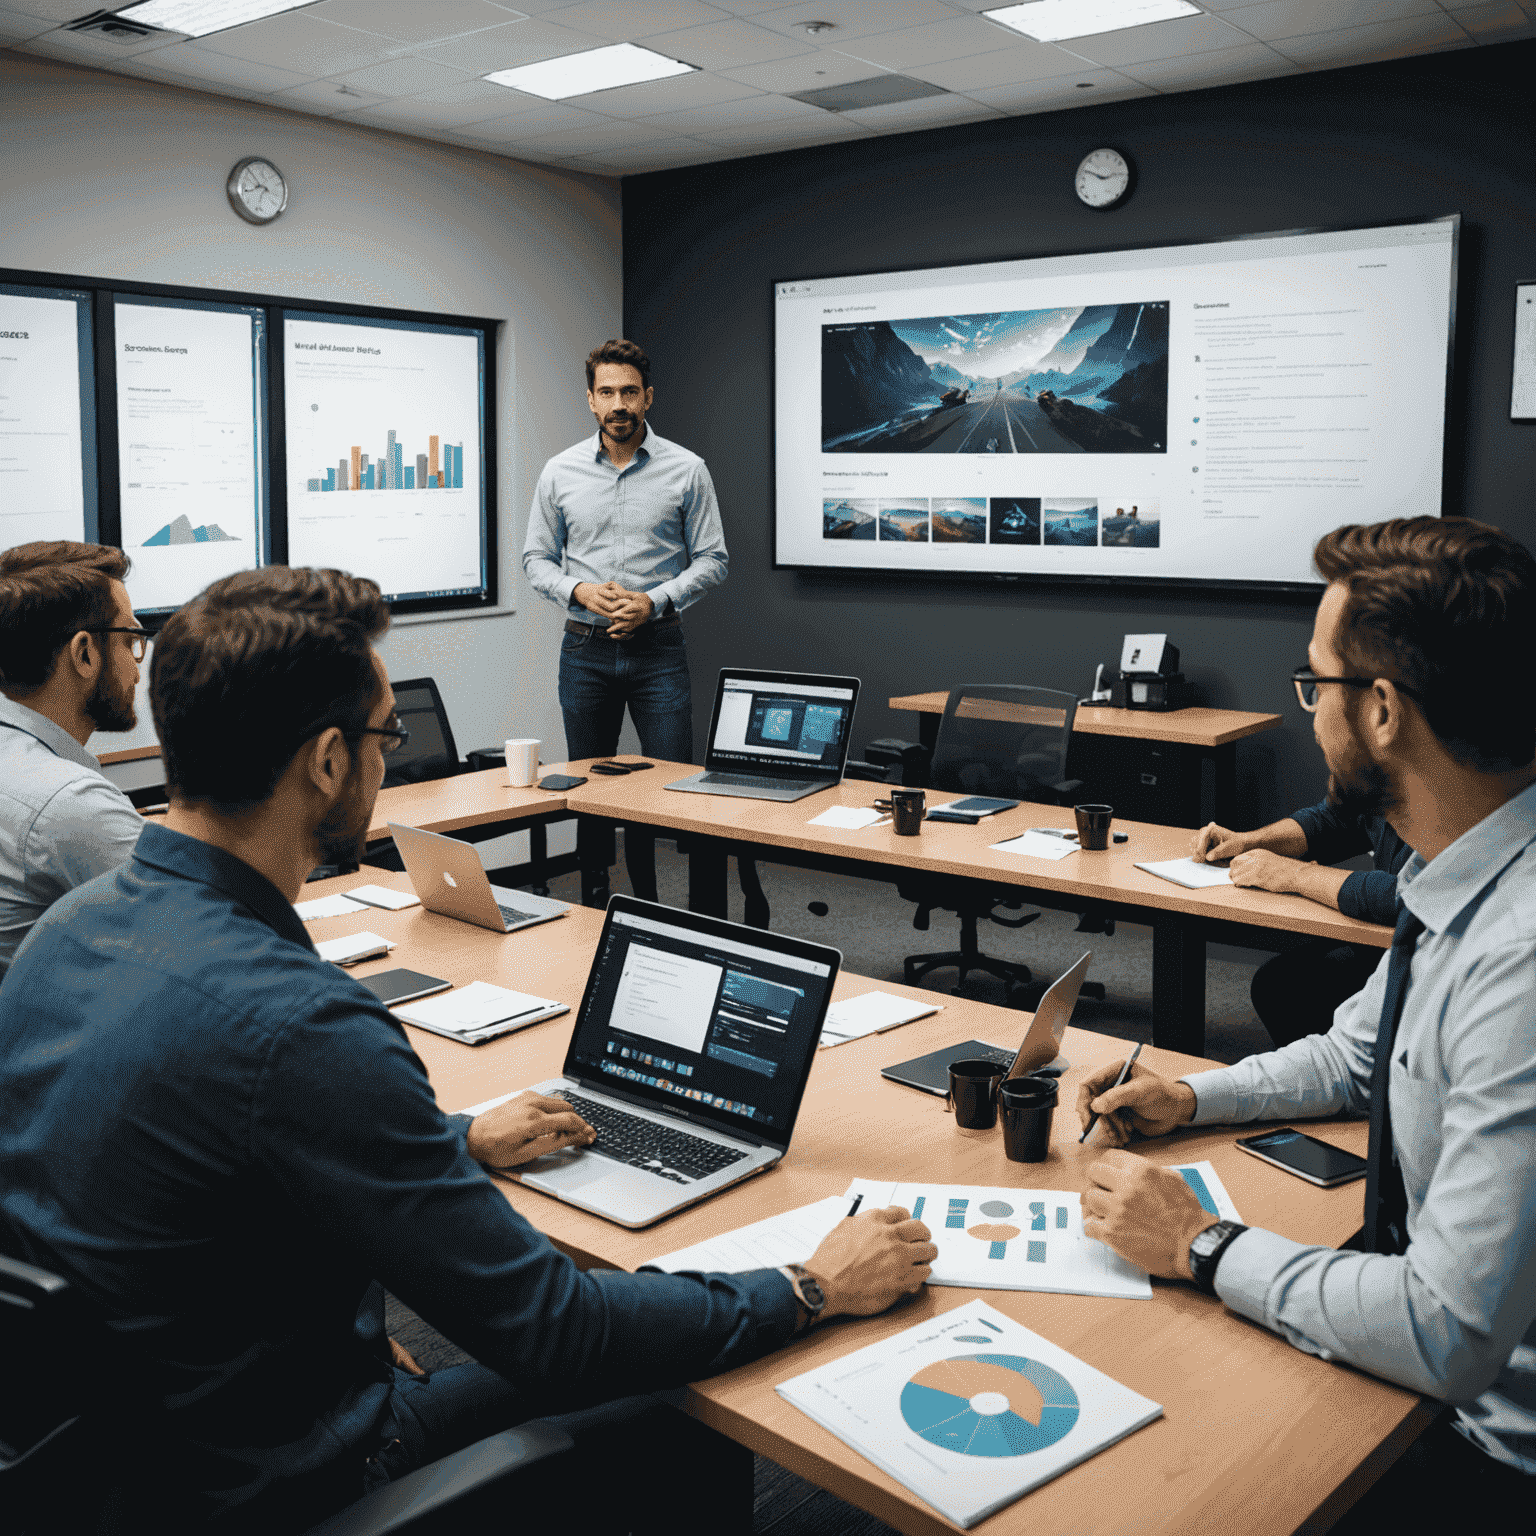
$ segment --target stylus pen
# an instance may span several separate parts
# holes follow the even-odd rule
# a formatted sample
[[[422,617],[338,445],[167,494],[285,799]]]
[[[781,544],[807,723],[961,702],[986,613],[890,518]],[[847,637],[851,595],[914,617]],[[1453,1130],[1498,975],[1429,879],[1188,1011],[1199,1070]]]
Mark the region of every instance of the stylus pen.
[[[1131,1072],[1134,1064],[1138,1058],[1142,1049],[1142,1044],[1138,1043],[1130,1057],[1126,1060],[1116,1081],[1112,1088],[1117,1088],[1125,1083]],[[1100,1118],[1099,1113],[1091,1112],[1090,1121],[1080,1137],[1080,1144],[1084,1144],[1094,1129]]]
[[[856,1215],[861,1205],[863,1196],[860,1192],[854,1199],[848,1212],[848,1217],[851,1218]]]

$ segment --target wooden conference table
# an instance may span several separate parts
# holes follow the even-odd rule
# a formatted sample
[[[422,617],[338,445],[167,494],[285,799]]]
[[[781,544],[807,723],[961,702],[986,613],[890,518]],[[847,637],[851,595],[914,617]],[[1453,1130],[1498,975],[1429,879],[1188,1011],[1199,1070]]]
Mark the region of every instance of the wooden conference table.
[[[1239,1518],[1247,1536],[1325,1529],[1422,1432],[1437,1409],[1412,1393],[1305,1354],[1184,1284],[1156,1282],[1150,1303],[988,1290],[987,1302],[1164,1407],[1164,1417],[992,1516],[978,1528],[987,1533],[1167,1533],[1225,1529]],[[957,1137],[942,1102],[881,1080],[880,1066],[974,1036],[1004,1044],[1017,1041],[1027,1024],[1019,1012],[948,998],[942,1013],[889,1033],[818,1052],[789,1154],[777,1168],[642,1232],[631,1232],[506,1180],[497,1181],[511,1204],[582,1266],[633,1269],[663,1253],[843,1190],[854,1176],[1083,1190],[1094,1151],[1077,1146],[1072,1102],[1084,1071],[1121,1057],[1124,1043],[1073,1028],[1063,1044],[1070,1061],[1046,1163],[1013,1165],[1003,1157],[1000,1131],[982,1140]],[[774,1384],[966,1302],[965,1289],[933,1287],[877,1319],[838,1320],[770,1357],[691,1387],[689,1410],[716,1429],[913,1536],[957,1529],[774,1393]],[[397,914],[374,910],[306,925],[317,940],[370,928],[398,944],[388,958],[357,967],[357,975],[404,965],[464,983],[483,979],[578,1005],[601,927],[601,914],[577,907],[560,920],[503,937],[417,908]],[[1193,1131],[1139,1148],[1155,1162],[1211,1160],[1245,1220],[1306,1242],[1338,1245],[1361,1223],[1362,1185],[1319,1190],[1237,1152],[1231,1128]],[[569,1014],[475,1048],[407,1028],[446,1112],[455,1111],[558,1074],[575,1019]],[[1363,1120],[1314,1126],[1326,1140],[1363,1154],[1369,1130]],[[408,889],[405,877],[367,870],[306,888],[306,899],[372,879]],[[1171,1076],[1211,1063],[1153,1047],[1141,1059]],[[870,980],[844,974],[835,991],[839,999],[868,991]],[[879,988],[930,999],[932,995],[881,981]]]
[[[831,805],[867,808],[881,791],[880,785],[853,780],[793,803],[669,792],[665,785],[698,770],[688,765],[659,763],[622,778],[596,778],[566,794],[567,809],[583,816],[585,848],[598,846],[591,827],[638,823],[687,837],[691,910],[726,917],[726,865],[730,855],[893,882],[912,872],[927,872],[1018,888],[1043,905],[1078,911],[1094,908],[1153,928],[1153,1042],[1198,1054],[1204,1049],[1205,945],[1210,940],[1270,949],[1305,937],[1389,948],[1393,930],[1351,918],[1302,897],[1226,886],[1191,891],[1134,867],[1136,863],[1181,858],[1189,853],[1190,830],[1116,819],[1115,828],[1129,833],[1129,841],[1100,852],[1081,850],[1054,862],[990,848],[1032,826],[1073,827],[1071,809],[1027,803],[971,826],[928,822],[918,837],[898,837],[888,824],[858,831],[808,824]],[[600,906],[606,898],[606,873],[582,857],[587,903]],[[591,766],[584,760],[559,770],[580,776]],[[767,912],[748,910],[748,921],[767,927]]]
[[[1171,824],[1195,827],[1213,819],[1230,827],[1239,813],[1236,792],[1236,742],[1284,724],[1279,714],[1191,707],[1166,712],[1082,705],[1075,711],[1068,760],[1068,776],[1083,779],[1093,794],[1111,797],[1128,813],[1158,819],[1150,807],[1161,806]],[[921,743],[932,752],[949,693],[944,690],[888,698],[891,710],[917,712]],[[1150,788],[1141,776],[1153,769]],[[1171,775],[1173,783],[1158,784]]]

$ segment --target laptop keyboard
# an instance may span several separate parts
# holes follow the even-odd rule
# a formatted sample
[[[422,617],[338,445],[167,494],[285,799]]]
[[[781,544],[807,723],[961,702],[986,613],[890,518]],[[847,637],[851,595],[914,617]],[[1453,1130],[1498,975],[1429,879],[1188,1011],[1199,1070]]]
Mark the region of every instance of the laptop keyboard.
[[[558,1090],[550,1096],[567,1101],[597,1132],[597,1139],[588,1149],[681,1184],[704,1178],[744,1158],[746,1153],[627,1113],[568,1090]]]
[[[794,786],[803,781],[763,777],[729,773],[709,773],[701,776],[698,783],[731,787],[763,789],[778,789]]]
[[[519,909],[505,902],[497,901],[496,905],[506,921],[510,924],[520,922],[524,922],[536,918],[539,914]]]

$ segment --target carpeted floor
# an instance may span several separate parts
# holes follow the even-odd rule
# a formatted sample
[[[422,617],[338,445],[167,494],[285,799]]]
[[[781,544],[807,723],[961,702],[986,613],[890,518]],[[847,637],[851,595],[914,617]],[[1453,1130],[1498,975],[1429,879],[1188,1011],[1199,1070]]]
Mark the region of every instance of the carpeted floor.
[[[912,909],[887,885],[766,865],[759,871],[776,930],[840,948],[845,969],[877,979],[900,981],[904,954],[945,950],[958,942],[954,916],[937,913],[927,934],[912,929]],[[985,924],[981,937],[984,952],[1029,964],[1038,980],[1025,1005],[1088,948],[1095,954],[1089,975],[1106,986],[1106,1001],[1081,1000],[1073,1021],[1081,1026],[1130,1040],[1151,1040],[1151,930],[1121,923],[1114,936],[1075,934],[1076,917],[1045,910],[1040,919],[1018,932]],[[896,1536],[891,1528],[760,1456],[755,1461],[754,1536]],[[1207,1056],[1229,1063],[1271,1045],[1249,1004],[1248,985],[1260,955],[1239,951],[1214,951],[1207,965]],[[388,1330],[429,1370],[469,1358],[391,1296],[388,1311]],[[672,844],[657,843],[658,894],[664,903],[687,906],[687,866]],[[978,973],[967,983],[967,996],[1003,1003],[1003,984]],[[579,902],[579,877],[572,875],[551,883],[551,895]],[[741,919],[742,898],[732,870],[731,917]],[[613,880],[614,891],[630,891],[621,855]],[[936,991],[954,989],[953,971],[934,976]],[[826,906],[825,916],[811,910],[811,903]]]

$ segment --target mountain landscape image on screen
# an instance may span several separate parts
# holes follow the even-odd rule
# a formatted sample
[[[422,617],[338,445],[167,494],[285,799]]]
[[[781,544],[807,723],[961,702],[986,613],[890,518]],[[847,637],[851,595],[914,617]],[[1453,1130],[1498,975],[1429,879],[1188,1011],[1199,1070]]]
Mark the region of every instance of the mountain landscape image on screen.
[[[894,320],[822,326],[822,450],[831,453],[1162,453],[1166,451],[1168,343],[1168,303],[1147,302]]]

